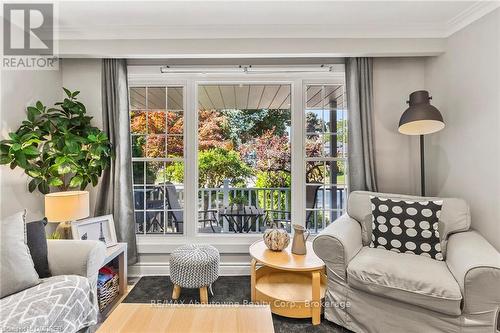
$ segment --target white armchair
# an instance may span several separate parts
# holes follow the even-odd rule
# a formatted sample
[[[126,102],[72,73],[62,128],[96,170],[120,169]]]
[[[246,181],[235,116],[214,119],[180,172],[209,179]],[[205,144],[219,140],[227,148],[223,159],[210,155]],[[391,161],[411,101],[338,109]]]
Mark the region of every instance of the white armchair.
[[[470,215],[468,205],[461,199],[444,199],[439,225],[444,262],[416,255],[402,254],[382,249],[368,247],[371,237],[371,212],[370,195],[379,195],[379,193],[361,192],[351,192],[349,199],[347,213],[323,230],[313,241],[314,252],[327,264],[328,286],[325,298],[325,318],[355,332],[475,332],[495,332],[500,311],[500,253],[476,231],[470,230]],[[426,200],[430,198],[383,194],[393,198],[417,201]]]

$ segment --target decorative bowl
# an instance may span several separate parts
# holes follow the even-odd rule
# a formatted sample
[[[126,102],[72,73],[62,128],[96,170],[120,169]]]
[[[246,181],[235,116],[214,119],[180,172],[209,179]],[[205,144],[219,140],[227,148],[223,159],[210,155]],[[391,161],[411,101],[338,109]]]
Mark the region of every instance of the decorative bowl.
[[[281,251],[287,247],[290,241],[290,237],[286,230],[277,228],[274,224],[273,227],[265,230],[263,235],[263,239],[265,244],[270,250],[275,251]]]

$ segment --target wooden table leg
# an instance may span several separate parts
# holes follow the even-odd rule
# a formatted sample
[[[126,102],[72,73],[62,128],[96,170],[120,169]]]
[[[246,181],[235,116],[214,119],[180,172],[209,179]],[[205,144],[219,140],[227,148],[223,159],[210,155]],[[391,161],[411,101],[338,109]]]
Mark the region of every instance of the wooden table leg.
[[[181,291],[181,287],[178,285],[174,284],[174,286],[172,294],[172,298],[173,300],[177,300],[179,298]]]
[[[119,276],[119,295],[121,296],[126,294],[127,290],[128,277],[127,270],[127,248],[125,248],[124,252],[123,252],[118,256]]]
[[[200,290],[200,300],[201,304],[207,304],[208,302],[208,293],[206,285],[205,287],[202,287],[198,290]]]
[[[316,271],[312,272],[312,306],[311,310],[312,314],[312,325],[316,325],[320,324],[321,308],[321,300],[320,296],[321,286],[321,280],[320,271]]]
[[[257,263],[255,259],[252,259],[251,262],[251,301],[254,302],[255,302],[255,296],[256,290],[255,292],[256,282],[256,263]]]

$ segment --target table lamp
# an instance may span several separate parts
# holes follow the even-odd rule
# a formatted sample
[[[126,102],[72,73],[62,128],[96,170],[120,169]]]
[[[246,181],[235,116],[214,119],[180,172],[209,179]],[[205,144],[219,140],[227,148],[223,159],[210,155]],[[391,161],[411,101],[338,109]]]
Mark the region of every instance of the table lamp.
[[[425,197],[425,177],[424,154],[424,135],[437,132],[443,129],[445,125],[443,118],[439,110],[430,104],[431,97],[429,96],[429,92],[421,89],[410,94],[408,103],[409,107],[401,116],[399,123],[398,131],[403,134],[410,135],[420,135],[420,153],[421,175],[421,195]]]
[[[85,191],[65,191],[63,192],[56,192],[45,195],[45,216],[49,222],[59,222],[56,232],[63,239],[72,239],[71,230],[71,221],[88,217],[89,215],[89,192]]]

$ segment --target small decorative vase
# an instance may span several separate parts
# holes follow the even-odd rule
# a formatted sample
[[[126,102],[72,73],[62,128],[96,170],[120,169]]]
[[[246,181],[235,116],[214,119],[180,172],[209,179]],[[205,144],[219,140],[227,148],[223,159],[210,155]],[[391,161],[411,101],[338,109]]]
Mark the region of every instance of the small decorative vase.
[[[264,232],[263,237],[265,245],[272,251],[281,251],[289,245],[290,238],[286,230],[277,228],[276,224],[273,224],[272,228],[266,229]]]
[[[291,250],[293,254],[301,255],[305,255],[307,252],[306,241],[310,234],[309,230],[305,229],[304,227],[300,225],[295,224],[292,226],[294,230],[294,236],[292,244],[292,248]],[[308,234],[305,237],[304,234]]]

